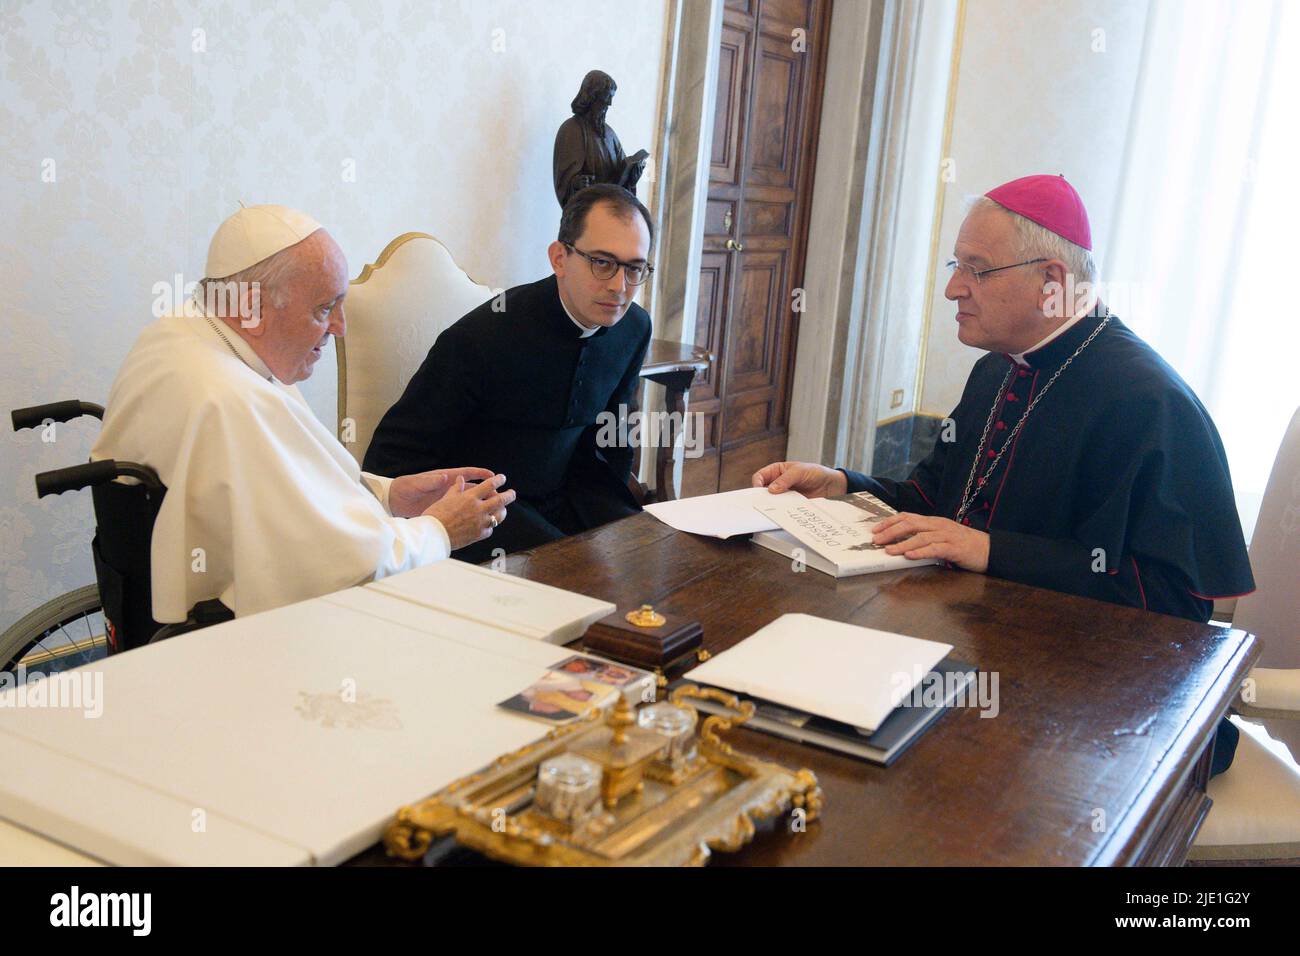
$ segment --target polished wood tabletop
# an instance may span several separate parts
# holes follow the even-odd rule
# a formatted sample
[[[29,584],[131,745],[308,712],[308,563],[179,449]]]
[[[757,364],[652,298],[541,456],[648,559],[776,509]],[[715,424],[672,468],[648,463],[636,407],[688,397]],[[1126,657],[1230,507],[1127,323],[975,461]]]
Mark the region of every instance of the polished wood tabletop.
[[[1255,638],[1237,629],[1205,625],[935,566],[837,580],[812,569],[795,573],[789,560],[742,540],[723,541],[684,534],[643,514],[506,559],[510,573],[614,602],[621,611],[648,602],[665,613],[702,622],[705,648],[717,654],[785,613],[799,612],[953,644],[952,657],[998,676],[998,716],[983,718],[975,707],[952,709],[888,767],[743,729],[730,732],[734,745],[753,754],[816,774],[826,797],[823,815],[803,833],[763,833],[738,854],[715,854],[714,865],[1057,865],[1181,863],[1210,803],[1204,792],[1213,729],[1260,652]]]

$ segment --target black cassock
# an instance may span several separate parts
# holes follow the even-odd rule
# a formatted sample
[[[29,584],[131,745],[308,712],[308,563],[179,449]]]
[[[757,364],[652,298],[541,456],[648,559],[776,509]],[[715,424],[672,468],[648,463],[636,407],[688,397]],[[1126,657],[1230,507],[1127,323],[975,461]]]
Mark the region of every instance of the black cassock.
[[[634,303],[616,325],[583,338],[560,303],[556,279],[552,277],[506,290],[502,311],[493,311],[494,298],[468,313],[440,335],[397,403],[382,418],[364,458],[365,471],[392,477],[431,469],[474,465],[502,473],[519,497],[492,537],[455,553],[466,560],[486,560],[494,547],[513,552],[635,513],[639,508],[627,485],[634,451],[629,445],[599,446],[600,413],[634,409],[640,370],[650,338],[650,316]]]
[[[990,534],[988,574],[1018,582],[1204,622],[1211,616],[1213,599],[1250,593],[1254,586],[1223,447],[1211,418],[1189,386],[1144,342],[1115,317],[1062,372],[1005,452],[962,522]],[[850,491],[870,490],[899,510],[955,519],[987,423],[988,431],[975,482],[989,469],[1032,400],[1104,319],[1092,314],[1025,358],[1021,368],[1007,355],[991,353],[977,361],[951,419],[952,442],[940,438],[931,454],[902,482],[847,472]],[[1227,765],[1220,751],[1235,741],[1236,729],[1224,721],[1214,760],[1219,769]]]

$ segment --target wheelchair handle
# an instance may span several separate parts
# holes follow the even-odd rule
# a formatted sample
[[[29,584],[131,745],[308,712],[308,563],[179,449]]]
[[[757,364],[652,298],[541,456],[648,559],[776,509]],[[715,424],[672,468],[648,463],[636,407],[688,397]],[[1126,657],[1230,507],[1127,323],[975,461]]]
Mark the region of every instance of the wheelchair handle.
[[[87,487],[106,483],[120,476],[135,477],[152,490],[162,490],[162,484],[156,472],[152,468],[136,463],[106,459],[36,474],[35,480],[38,497],[78,490]]]
[[[41,426],[48,419],[57,422],[65,422],[86,415],[90,415],[102,420],[104,413],[104,407],[97,404],[75,400],[63,401],[12,410],[11,415],[14,431]]]

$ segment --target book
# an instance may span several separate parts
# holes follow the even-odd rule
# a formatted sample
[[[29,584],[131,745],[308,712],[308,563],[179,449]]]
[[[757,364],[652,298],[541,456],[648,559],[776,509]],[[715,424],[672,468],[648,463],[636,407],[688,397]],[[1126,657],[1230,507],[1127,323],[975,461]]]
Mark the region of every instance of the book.
[[[757,532],[750,538],[753,543],[791,558],[801,558],[806,566],[836,577],[843,577],[936,564],[936,559],[909,559],[901,555],[889,555],[882,546],[872,543],[872,531],[878,522],[898,512],[867,491],[822,499],[789,499],[786,495],[774,496],[772,501],[759,501],[753,506],[761,515],[777,526],[778,530]]]
[[[799,742],[813,745],[862,758],[879,765],[889,766],[960,698],[964,698],[976,677],[976,668],[951,660],[938,662],[926,679],[944,688],[939,702],[906,700],[892,711],[874,732],[869,733],[853,725],[778,705],[760,698],[738,695],[740,700],[754,702],[755,714],[743,726]],[[732,712],[716,701],[692,699],[690,704],[703,713],[725,715]]]

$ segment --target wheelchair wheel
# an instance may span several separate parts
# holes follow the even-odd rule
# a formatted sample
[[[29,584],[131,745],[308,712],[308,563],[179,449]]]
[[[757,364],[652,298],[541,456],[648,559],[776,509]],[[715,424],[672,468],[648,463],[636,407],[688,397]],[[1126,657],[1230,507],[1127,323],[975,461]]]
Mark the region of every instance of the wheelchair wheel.
[[[13,672],[21,665],[28,674],[38,672],[49,674],[69,669],[105,657],[107,653],[104,616],[97,586],[89,585],[69,592],[48,602],[25,616],[0,635],[0,670]]]

